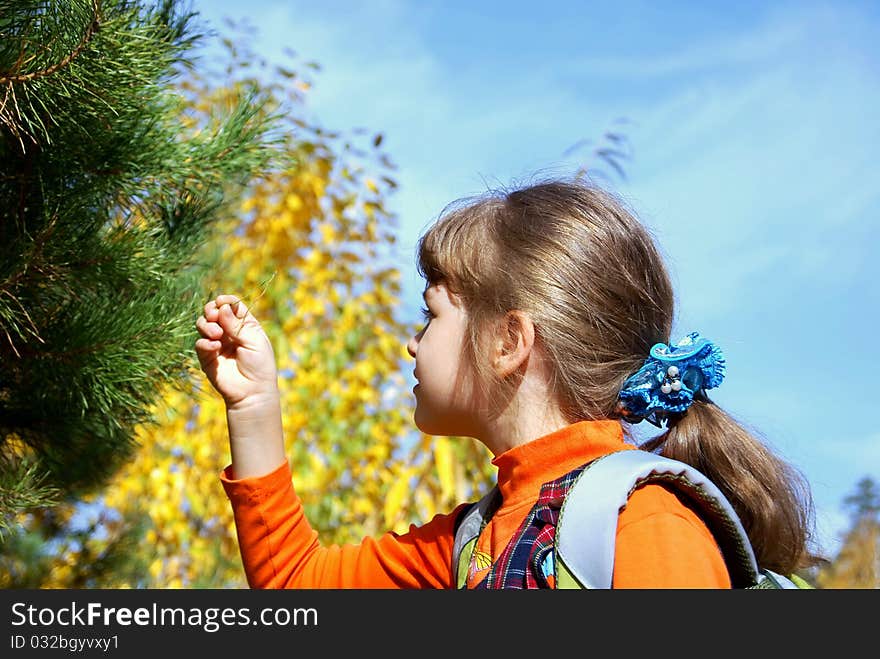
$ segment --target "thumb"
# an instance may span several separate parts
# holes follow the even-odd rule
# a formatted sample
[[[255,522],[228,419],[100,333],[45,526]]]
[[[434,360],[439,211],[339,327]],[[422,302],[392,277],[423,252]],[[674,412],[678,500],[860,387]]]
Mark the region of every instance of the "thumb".
[[[238,300],[234,302],[223,304],[218,311],[218,323],[223,330],[225,336],[231,340],[241,343],[246,343],[242,332],[249,326],[257,325],[256,319],[249,312],[244,304]]]

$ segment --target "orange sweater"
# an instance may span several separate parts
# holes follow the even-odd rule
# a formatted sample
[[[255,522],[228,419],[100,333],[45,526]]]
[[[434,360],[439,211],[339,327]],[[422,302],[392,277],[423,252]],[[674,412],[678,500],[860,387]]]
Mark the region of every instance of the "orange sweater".
[[[366,538],[358,545],[322,546],[306,518],[293,486],[287,462],[263,477],[236,480],[227,466],[220,478],[233,509],[240,550],[248,583],[254,588],[455,588],[452,561],[455,519],[466,503],[402,534],[388,532],[376,538]],[[730,582],[723,558],[709,531],[698,515],[662,485],[650,484],[636,489],[619,518],[613,582],[615,588],[730,588]],[[501,553],[536,500],[540,486],[603,454],[634,448],[625,441],[618,421],[581,421],[498,455],[492,462],[498,469],[498,483],[504,501],[481,535],[478,548],[490,561]],[[472,576],[468,584],[471,588],[485,575],[485,570]]]

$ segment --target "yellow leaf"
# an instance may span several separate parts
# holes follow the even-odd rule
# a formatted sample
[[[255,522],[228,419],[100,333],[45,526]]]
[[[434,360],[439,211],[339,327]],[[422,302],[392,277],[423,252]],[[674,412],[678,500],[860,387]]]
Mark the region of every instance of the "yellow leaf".
[[[335,229],[332,225],[326,223],[319,226],[319,230],[322,236],[324,243],[328,244],[332,244],[336,240],[337,236]]]
[[[398,477],[390,489],[386,497],[384,505],[384,518],[386,527],[391,528],[396,521],[398,515],[403,508],[404,500],[410,488],[409,480],[410,476],[409,470],[404,470]]]
[[[427,491],[423,489],[419,489],[416,494],[417,501],[420,508],[422,519],[429,520],[438,513],[435,499],[429,495]]]
[[[300,196],[296,194],[288,194],[285,200],[287,208],[291,211],[295,212],[299,210],[303,207],[303,202]]]

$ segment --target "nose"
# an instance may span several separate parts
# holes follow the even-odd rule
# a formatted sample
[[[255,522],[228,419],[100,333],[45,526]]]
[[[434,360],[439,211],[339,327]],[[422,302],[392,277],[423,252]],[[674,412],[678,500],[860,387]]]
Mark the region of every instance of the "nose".
[[[418,345],[418,341],[421,335],[421,332],[411,337],[408,342],[406,347],[409,355],[415,359],[416,355]]]

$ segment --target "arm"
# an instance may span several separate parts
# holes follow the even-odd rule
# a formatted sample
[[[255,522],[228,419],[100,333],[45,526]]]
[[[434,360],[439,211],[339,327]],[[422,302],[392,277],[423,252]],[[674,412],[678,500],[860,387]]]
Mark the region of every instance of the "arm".
[[[262,588],[352,588],[442,588],[453,587],[451,561],[455,515],[438,515],[430,523],[402,535],[387,533],[375,540],[368,538],[358,545],[322,547],[304,512],[293,485],[284,447],[276,364],[270,341],[255,318],[234,295],[222,295],[207,303],[196,324],[201,336],[195,346],[202,370],[225,401],[232,462],[220,478],[232,505],[241,554],[249,585]]]
[[[232,295],[221,295],[205,305],[203,315],[195,322],[201,336],[194,346],[202,369],[225,402],[233,473],[238,478],[263,476],[273,471],[286,460],[283,441],[281,410],[274,353],[270,342],[259,323],[238,298]]]
[[[368,538],[358,545],[321,546],[316,533],[306,519],[301,502],[296,495],[287,464],[264,477],[239,480],[231,478],[228,468],[220,478],[233,507],[240,549],[249,585],[254,588],[454,588],[451,568],[455,520],[460,507],[448,515],[438,515],[422,527],[411,526],[406,534],[386,533],[376,539]]]

